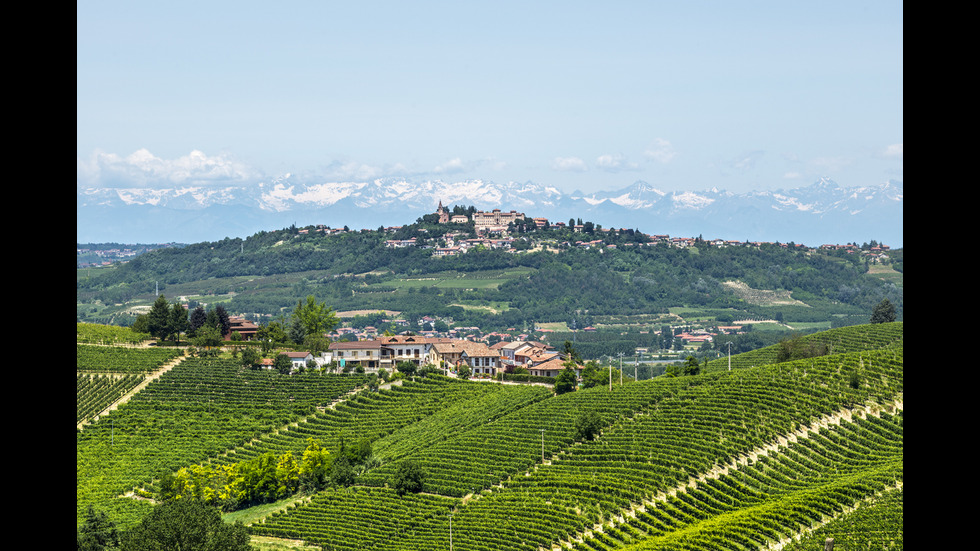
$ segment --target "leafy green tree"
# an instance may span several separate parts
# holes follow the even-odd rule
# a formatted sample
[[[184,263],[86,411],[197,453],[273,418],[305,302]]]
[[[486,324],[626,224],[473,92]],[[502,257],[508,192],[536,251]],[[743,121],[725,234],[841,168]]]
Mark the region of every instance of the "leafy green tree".
[[[170,309],[168,320],[168,333],[173,336],[175,342],[179,343],[181,333],[188,331],[189,327],[189,321],[187,309],[180,302],[174,302]]]
[[[215,307],[214,311],[216,314],[218,322],[218,328],[222,336],[229,334],[231,326],[230,316],[226,309],[220,304]]]
[[[426,475],[421,465],[411,460],[404,460],[397,466],[392,478],[392,486],[398,495],[402,496],[406,493],[420,493],[423,489]]]
[[[170,306],[165,296],[161,294],[155,301],[151,308],[147,318],[147,332],[159,340],[164,340],[167,338],[170,326]]]
[[[216,327],[208,325],[204,325],[196,331],[196,335],[191,341],[194,346],[210,351],[215,348],[222,346],[223,341]]]
[[[585,364],[585,366],[582,372],[582,380],[583,388],[590,388],[606,384],[608,380],[608,376],[600,368],[598,362],[591,360]]]
[[[263,354],[267,354],[277,345],[285,342],[286,336],[282,323],[278,321],[270,321],[269,323],[261,327],[257,330],[256,337],[259,341]]]
[[[149,333],[149,318],[148,314],[141,314],[136,316],[136,317],[130,328],[134,333]]]
[[[673,331],[669,325],[663,325],[661,328],[661,343],[660,348],[665,349],[670,349],[673,344],[674,339],[674,335]]]
[[[292,343],[301,344],[303,343],[307,335],[305,328],[296,318],[293,318],[288,327],[288,338]]]
[[[341,454],[336,457],[332,463],[329,476],[332,484],[339,487],[346,487],[354,484],[354,471],[350,460],[346,454]]]
[[[683,367],[683,375],[696,375],[700,373],[701,367],[698,360],[693,356],[688,356],[685,361]]]
[[[893,322],[897,320],[897,314],[895,306],[886,298],[881,300],[874,308],[870,319],[870,323],[875,324]]]
[[[321,336],[329,332],[338,325],[339,321],[332,308],[325,303],[317,303],[313,295],[308,295],[305,302],[300,301],[294,310],[293,315],[304,331],[304,336]]]
[[[117,549],[120,542],[120,537],[115,523],[111,521],[106,513],[89,505],[85,515],[85,519],[77,534],[77,545],[78,551],[99,551]]]
[[[207,314],[203,306],[199,305],[190,313],[189,320],[189,326],[188,333],[191,337],[207,322]]]
[[[299,472],[299,489],[307,493],[313,493],[325,488],[332,465],[333,460],[329,452],[323,448],[320,442],[311,437],[307,439],[308,445],[302,456]]]
[[[298,490],[299,486],[299,466],[291,452],[287,452],[279,456],[276,468],[276,479],[277,483],[276,498],[281,499],[290,496]]]
[[[574,435],[575,440],[580,441],[585,441],[592,440],[601,430],[604,424],[600,416],[594,411],[589,410],[581,413],[575,418]]]
[[[292,361],[287,355],[283,354],[279,354],[274,358],[273,365],[274,369],[278,371],[280,374],[287,375],[291,372],[292,368]]]
[[[419,367],[414,363],[410,361],[401,361],[396,364],[396,369],[407,377],[414,377]]]
[[[223,522],[218,509],[192,499],[178,499],[155,506],[139,525],[123,533],[121,538],[122,548],[128,551],[161,551],[184,550],[209,551],[249,551],[253,549],[249,544],[250,536],[245,526],[241,523],[229,524]]]
[[[558,395],[573,391],[577,385],[577,378],[574,368],[566,366],[558,375],[555,380],[554,389],[555,394]]]

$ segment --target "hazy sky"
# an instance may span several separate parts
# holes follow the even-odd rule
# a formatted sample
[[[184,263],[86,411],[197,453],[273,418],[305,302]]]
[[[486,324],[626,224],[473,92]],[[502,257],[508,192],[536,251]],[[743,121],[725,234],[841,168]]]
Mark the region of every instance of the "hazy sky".
[[[800,187],[827,176],[848,187],[903,178],[903,4],[899,1],[499,1],[137,2],[80,0],[77,4],[77,185],[146,185],[267,181],[288,172],[316,182],[365,181],[384,176],[454,180],[532,181],[570,191],[616,190],[641,179],[665,191],[718,188],[736,191]]]

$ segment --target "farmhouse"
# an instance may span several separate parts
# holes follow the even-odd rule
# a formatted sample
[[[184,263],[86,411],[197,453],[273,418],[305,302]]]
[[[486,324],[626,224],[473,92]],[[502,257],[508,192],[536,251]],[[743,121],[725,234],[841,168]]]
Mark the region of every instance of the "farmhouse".
[[[564,360],[557,354],[543,362],[527,368],[532,376],[557,377],[560,372],[565,369]],[[576,376],[580,376],[584,367],[580,365],[576,364],[575,372]]]
[[[285,355],[290,358],[292,365],[292,370],[294,371],[300,368],[304,368],[308,367],[310,361],[314,360],[313,355],[309,352],[286,352]]]
[[[233,333],[237,332],[241,336],[242,340],[248,341],[254,339],[259,327],[257,324],[241,317],[233,316],[229,316],[230,328],[228,332],[223,336],[223,340],[230,341]]]
[[[410,335],[382,337],[383,352],[388,360],[394,364],[405,361],[411,362],[418,366],[437,363],[431,351],[435,343],[451,342],[453,339]]]
[[[351,342],[334,342],[330,344],[329,349],[333,354],[334,359],[344,367],[363,367],[365,371],[374,372],[383,367],[382,362],[386,362],[384,367],[391,367],[391,360],[387,355],[386,350],[381,339],[374,339]]]

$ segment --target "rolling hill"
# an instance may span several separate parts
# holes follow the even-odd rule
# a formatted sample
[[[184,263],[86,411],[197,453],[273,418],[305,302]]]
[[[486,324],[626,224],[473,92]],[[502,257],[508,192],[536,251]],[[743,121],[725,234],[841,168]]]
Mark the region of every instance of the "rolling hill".
[[[139,308],[151,305],[159,293],[173,299],[223,305],[232,315],[246,315],[256,321],[268,321],[290,310],[310,293],[337,310],[394,310],[410,321],[425,316],[451,318],[461,325],[492,331],[551,322],[585,327],[610,316],[663,314],[678,306],[726,313],[732,319],[781,319],[788,322],[822,323],[825,327],[866,323],[873,307],[885,297],[895,304],[901,320],[903,291],[900,271],[872,272],[870,260],[852,252],[792,247],[779,243],[717,247],[701,240],[685,247],[655,242],[631,230],[589,236],[569,230],[550,229],[517,234],[525,249],[502,250],[479,246],[462,255],[437,257],[431,247],[387,247],[388,240],[417,239],[434,248],[454,231],[465,232],[468,228],[419,222],[393,231],[325,232],[312,228],[290,228],[256,234],[247,238],[207,242],[149,252],[119,266],[102,270],[79,270],[76,289],[78,321],[123,325],[130,324]],[[576,242],[601,238],[603,246],[580,246]],[[760,296],[781,297],[773,302],[756,300]],[[495,304],[495,308],[471,308]]]
[[[299,456],[311,437],[333,451],[343,442],[370,442],[373,458],[360,467],[350,485],[325,488],[250,523],[252,535],[301,541],[331,549],[467,549],[484,550],[589,549],[822,549],[824,536],[834,537],[841,550],[855,544],[877,548],[903,547],[903,350],[902,321],[888,324],[848,327],[806,337],[833,345],[826,354],[772,364],[777,348],[759,350],[748,362],[733,356],[733,370],[712,368],[697,376],[654,379],[553,395],[547,387],[471,382],[435,375],[371,391],[364,376],[306,373],[289,376],[241,369],[233,359],[185,358],[122,405],[76,432],[78,519],[89,505],[105,510],[121,527],[132,526],[151,508],[162,479],[175,472],[219,472],[218,466],[242,465],[261,457]],[[401,465],[419,464],[425,474],[422,492],[399,495],[393,482]],[[130,373],[141,373],[161,359],[129,355]],[[597,433],[579,431],[585,418],[597,420]],[[90,370],[79,355],[78,378],[88,377]],[[133,349],[118,347],[118,354],[131,354]]]

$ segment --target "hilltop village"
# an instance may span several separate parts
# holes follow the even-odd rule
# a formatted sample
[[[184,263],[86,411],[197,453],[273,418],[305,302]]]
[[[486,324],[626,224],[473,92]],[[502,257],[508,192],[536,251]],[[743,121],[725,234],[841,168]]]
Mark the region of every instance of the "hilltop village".
[[[557,352],[554,344],[598,330],[584,323],[575,328],[575,320],[540,323],[524,320],[523,328],[501,325],[492,329],[473,327],[433,310],[413,313],[411,321],[399,317],[400,311],[364,311],[337,313],[344,324],[321,336],[331,344],[314,353],[287,352],[295,370],[328,366],[332,369],[373,373],[394,371],[399,364],[411,364],[420,369],[430,365],[454,373],[463,368],[470,376],[491,377],[516,371],[538,377],[554,377],[568,358],[567,350]],[[858,255],[867,263],[888,262],[890,248],[883,244],[823,245],[815,249],[802,244],[753,242],[646,234],[634,229],[610,228],[579,219],[555,222],[513,210],[478,210],[473,207],[445,207],[440,200],[435,212],[421,216],[414,225],[379,228],[377,232],[384,235],[377,243],[391,249],[430,249],[433,257],[459,256],[475,250],[498,250],[508,253],[590,247],[600,252],[626,247],[717,248],[778,246],[804,252],[830,251],[837,255]],[[615,350],[616,355],[635,355],[637,365],[645,353],[647,360],[682,361],[686,355],[709,352],[720,335],[742,335],[758,323],[782,323],[782,319],[712,319],[708,323],[692,322],[670,314],[663,318],[646,320],[647,326],[637,328],[636,345]],[[263,328],[248,314],[231,318],[223,334],[224,341],[248,341],[258,339]],[[289,229],[294,238],[317,233],[324,235],[364,234],[373,241],[372,231],[316,225]],[[201,303],[178,296],[185,309],[200,307]],[[611,352],[592,349],[594,357],[610,357]],[[264,367],[273,368],[273,358],[262,359]]]
[[[435,224],[446,226],[446,230],[433,239],[427,239],[428,229],[421,227],[411,230],[417,235],[386,239],[385,246],[389,248],[421,247],[432,249],[432,256],[437,257],[459,255],[476,248],[500,249],[512,252],[542,248],[565,248],[569,247],[611,249],[619,247],[663,245],[681,248],[697,246],[730,247],[758,247],[766,243],[803,250],[845,251],[849,254],[858,254],[874,264],[888,259],[889,246],[874,242],[860,246],[854,243],[842,244],[824,244],[814,247],[796,243],[778,243],[711,238],[671,236],[667,234],[647,234],[634,229],[605,227],[579,218],[567,221],[552,221],[543,217],[528,217],[524,213],[511,210],[505,212],[499,208],[486,211],[457,206],[450,210],[439,201],[436,211],[418,218],[416,225]],[[79,268],[105,266],[118,262],[126,262],[139,255],[158,248],[179,246],[173,243],[150,245],[124,245],[113,243],[100,246],[93,244],[77,245],[75,265]],[[297,229],[299,234],[322,233],[326,235],[338,235],[355,231],[348,227],[336,228],[321,224]],[[406,226],[389,226],[377,229],[387,234],[406,234]],[[580,235],[582,239],[567,239],[568,233]]]
[[[433,248],[433,256],[451,256],[465,253],[477,247],[515,251],[544,246],[613,249],[618,247],[664,245],[681,248],[697,246],[728,247],[758,247],[764,244],[772,244],[804,250],[815,250],[805,244],[744,241],[717,238],[681,237],[664,234],[647,234],[634,229],[620,228],[607,228],[581,219],[553,222],[543,217],[530,217],[521,212],[496,209],[485,211],[455,206],[452,212],[439,201],[436,212],[419,218],[418,222],[433,222],[454,228],[441,234],[434,245],[419,237],[386,240],[385,245],[390,248],[423,247]],[[872,263],[887,261],[890,246],[874,242],[861,246],[854,244],[822,244],[817,248],[825,251],[838,250],[860,255]],[[302,232],[319,231],[327,233],[338,233],[349,230],[335,230],[322,225],[299,231]],[[559,239],[569,234],[563,230],[582,235],[583,239]],[[402,225],[383,228],[386,233],[400,232]],[[423,227],[419,232],[428,233]],[[628,239],[621,238],[628,234]]]

